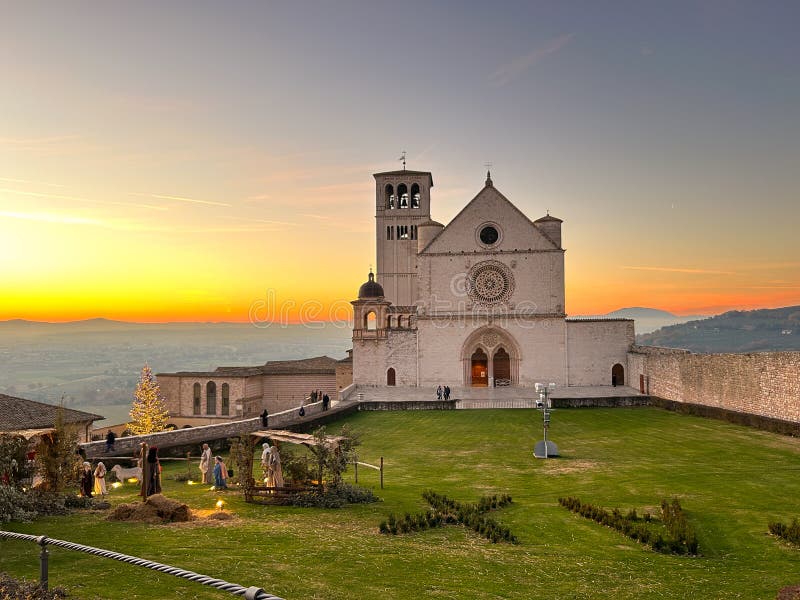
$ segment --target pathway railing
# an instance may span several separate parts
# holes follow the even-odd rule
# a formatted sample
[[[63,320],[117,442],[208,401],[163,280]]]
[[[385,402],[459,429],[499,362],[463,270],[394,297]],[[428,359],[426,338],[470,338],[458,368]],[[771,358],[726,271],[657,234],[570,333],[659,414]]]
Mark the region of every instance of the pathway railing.
[[[40,536],[4,531],[0,531],[0,540],[5,539],[33,542],[40,546],[40,587],[47,590],[49,584],[48,563],[49,552],[47,546],[49,545],[111,559],[154,570],[218,589],[238,596],[242,596],[247,600],[283,600],[279,597],[268,593],[262,589],[254,586],[246,588],[243,586],[160,563],[112,551],[61,540]]]

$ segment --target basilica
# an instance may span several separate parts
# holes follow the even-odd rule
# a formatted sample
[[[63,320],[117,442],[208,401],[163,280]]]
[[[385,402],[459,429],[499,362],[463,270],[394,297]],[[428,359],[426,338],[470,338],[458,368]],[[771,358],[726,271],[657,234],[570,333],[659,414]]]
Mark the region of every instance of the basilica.
[[[564,249],[562,245],[562,220],[548,214],[532,221],[495,187],[489,172],[483,187],[446,226],[431,219],[431,191],[434,182],[430,172],[403,170],[375,174],[376,270],[360,288],[355,302],[352,357],[353,383],[359,386],[396,386],[533,387],[536,382],[552,382],[559,386],[628,385],[626,370],[628,352],[634,342],[634,323],[628,319],[566,318],[565,309]]]

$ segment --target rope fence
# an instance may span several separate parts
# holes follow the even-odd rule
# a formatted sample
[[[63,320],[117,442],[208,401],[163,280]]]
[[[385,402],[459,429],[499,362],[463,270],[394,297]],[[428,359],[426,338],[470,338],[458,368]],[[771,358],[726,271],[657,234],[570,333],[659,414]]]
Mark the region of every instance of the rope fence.
[[[247,600],[284,600],[279,597],[268,593],[260,588],[253,586],[247,588],[237,584],[156,562],[107,550],[61,540],[40,536],[4,531],[0,531],[0,539],[6,539],[33,542],[41,546],[40,557],[40,587],[46,591],[49,585],[48,566],[48,545],[99,556],[154,570],[218,589],[238,596],[242,596]]]

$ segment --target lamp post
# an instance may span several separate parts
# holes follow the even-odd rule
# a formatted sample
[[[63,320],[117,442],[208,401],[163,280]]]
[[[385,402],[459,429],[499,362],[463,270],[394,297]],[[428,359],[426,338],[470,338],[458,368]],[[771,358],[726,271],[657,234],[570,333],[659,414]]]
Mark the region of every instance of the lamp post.
[[[550,396],[557,386],[552,382],[548,384],[540,383],[535,383],[535,388],[539,395],[539,402],[537,402],[537,407],[541,407],[543,418],[543,440],[536,443],[534,451],[534,457],[539,458],[558,457],[558,449],[555,443],[548,440],[548,432],[550,421],[550,417],[551,403]]]

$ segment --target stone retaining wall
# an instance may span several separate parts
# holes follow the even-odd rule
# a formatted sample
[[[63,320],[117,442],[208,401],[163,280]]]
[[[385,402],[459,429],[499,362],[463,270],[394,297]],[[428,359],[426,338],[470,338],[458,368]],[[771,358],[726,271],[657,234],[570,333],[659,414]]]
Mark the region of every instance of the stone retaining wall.
[[[639,387],[640,376],[644,376],[645,390],[649,395],[678,402],[701,405],[793,422],[800,422],[800,352],[759,352],[751,353],[699,354],[683,350],[634,345],[628,357],[628,368],[631,386]]]

